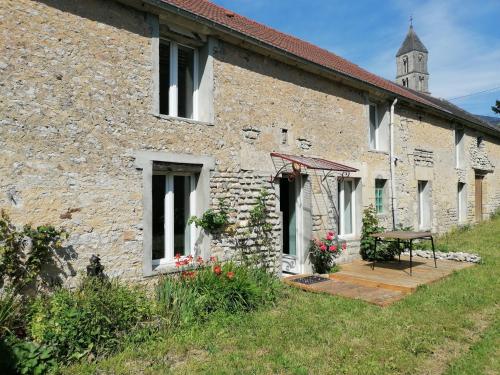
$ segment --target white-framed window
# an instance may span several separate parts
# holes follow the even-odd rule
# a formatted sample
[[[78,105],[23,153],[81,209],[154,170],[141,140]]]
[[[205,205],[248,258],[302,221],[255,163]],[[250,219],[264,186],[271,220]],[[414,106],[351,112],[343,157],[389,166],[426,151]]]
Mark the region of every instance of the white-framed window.
[[[355,191],[356,187],[354,179],[345,179],[338,182],[338,197],[339,219],[339,234],[345,236],[354,235],[356,232],[356,196]]]
[[[460,183],[459,181],[458,185],[457,210],[458,222],[461,223],[466,221],[467,217],[467,203],[466,184],[464,183]]]
[[[369,102],[369,136],[370,148],[375,150],[379,149],[379,121],[378,114],[377,105]]]
[[[386,197],[386,181],[388,180],[382,179],[375,179],[375,205],[376,213],[378,214],[382,214],[385,212],[386,202],[385,203]]]
[[[419,229],[424,230],[430,229],[430,219],[431,215],[430,208],[430,193],[429,182],[420,180],[418,183],[418,205]]]
[[[198,120],[198,96],[199,74],[199,53],[197,49],[182,45],[174,41],[161,40],[159,47],[159,113],[171,116]]]
[[[455,128],[455,160],[456,168],[462,168],[464,164],[464,130],[460,128]]]
[[[172,263],[176,254],[184,256],[194,253],[194,245],[196,234],[196,229],[194,224],[188,224],[189,218],[196,213],[196,175],[191,173],[174,172],[172,173],[157,171],[153,171],[152,192],[152,264],[157,266],[159,265]]]

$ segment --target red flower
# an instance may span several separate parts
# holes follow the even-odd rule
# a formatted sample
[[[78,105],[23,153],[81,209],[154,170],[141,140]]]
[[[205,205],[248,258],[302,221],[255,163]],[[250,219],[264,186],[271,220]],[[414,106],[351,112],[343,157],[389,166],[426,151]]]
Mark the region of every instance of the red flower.
[[[226,276],[227,276],[228,279],[233,279],[235,275],[234,272],[227,272]]]
[[[197,263],[201,265],[202,263],[203,265],[204,261],[202,257],[200,256],[198,256],[197,259]]]
[[[323,244],[320,246],[320,250],[322,251],[326,251],[327,247],[325,244]]]
[[[333,235],[333,234],[328,233],[328,235],[326,237],[327,240],[332,240],[334,238]]]
[[[179,268],[181,265],[182,264],[178,261],[175,262],[175,267]]]
[[[190,263],[193,259],[193,257],[190,253],[187,258]]]
[[[222,272],[222,270],[220,266],[219,265],[215,265],[217,266],[214,266],[213,270],[215,274],[219,276]]]
[[[328,235],[334,237],[335,236],[335,232],[331,231],[330,232],[329,230]]]
[[[175,254],[175,259],[180,259],[181,258],[181,254],[180,253],[176,253],[178,254]]]
[[[216,262],[217,260],[218,259],[214,256],[210,256],[210,261],[212,262]]]
[[[332,244],[329,248],[330,251],[332,252],[336,252],[337,250],[337,246],[333,245]]]
[[[345,242],[342,244],[342,248],[345,252],[347,246]]]

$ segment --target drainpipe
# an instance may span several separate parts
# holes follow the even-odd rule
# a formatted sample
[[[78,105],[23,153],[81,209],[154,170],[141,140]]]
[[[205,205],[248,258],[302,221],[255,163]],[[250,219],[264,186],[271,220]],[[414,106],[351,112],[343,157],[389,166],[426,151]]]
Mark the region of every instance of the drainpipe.
[[[391,106],[390,111],[390,151],[389,160],[390,164],[391,184],[391,200],[392,222],[392,226],[394,231],[396,229],[397,221],[396,213],[397,211],[396,188],[396,183],[395,170],[397,158],[394,155],[394,109],[398,100],[399,99],[395,98]]]

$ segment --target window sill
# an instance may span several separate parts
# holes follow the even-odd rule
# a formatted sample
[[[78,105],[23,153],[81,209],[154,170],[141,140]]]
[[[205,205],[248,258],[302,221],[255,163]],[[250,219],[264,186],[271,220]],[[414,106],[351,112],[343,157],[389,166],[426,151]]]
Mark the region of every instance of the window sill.
[[[368,152],[380,154],[387,155],[389,155],[389,152],[384,150],[370,149],[372,148],[368,149]]]
[[[212,122],[208,122],[190,119],[188,118],[179,117],[167,115],[164,114],[152,113],[153,116],[159,119],[173,121],[189,123],[189,124],[196,125],[213,126],[216,125]]]

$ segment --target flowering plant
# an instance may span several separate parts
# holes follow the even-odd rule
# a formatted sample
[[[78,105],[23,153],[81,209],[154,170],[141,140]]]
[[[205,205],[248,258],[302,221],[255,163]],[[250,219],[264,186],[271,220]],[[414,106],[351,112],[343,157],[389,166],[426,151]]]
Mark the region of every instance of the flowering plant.
[[[311,243],[309,250],[309,255],[313,268],[314,272],[322,274],[327,273],[334,264],[334,259],[339,256],[342,252],[346,250],[346,243],[344,242],[340,243],[337,235],[330,230],[325,237],[320,239],[314,239]]]

